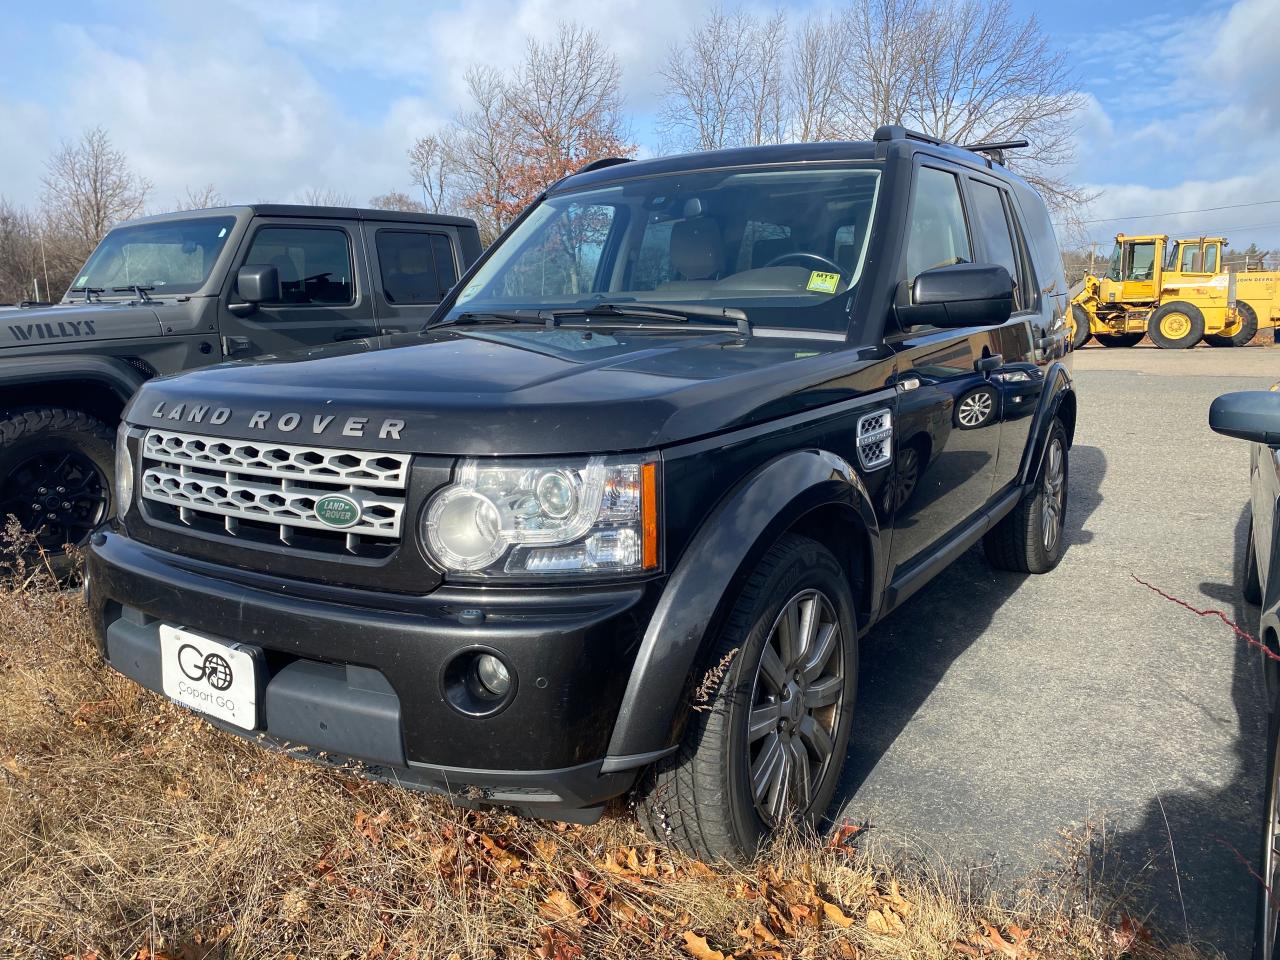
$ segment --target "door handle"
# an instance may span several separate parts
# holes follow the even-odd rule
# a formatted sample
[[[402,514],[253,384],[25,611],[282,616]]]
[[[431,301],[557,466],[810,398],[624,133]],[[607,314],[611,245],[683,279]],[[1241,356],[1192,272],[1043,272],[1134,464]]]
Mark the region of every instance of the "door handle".
[[[249,337],[239,336],[223,336],[222,343],[224,356],[233,356],[237,354],[249,352],[254,348],[252,342]]]
[[[983,357],[976,361],[974,365],[977,372],[984,373],[988,373],[998,369],[1003,365],[1003,357],[999,354],[992,355]]]

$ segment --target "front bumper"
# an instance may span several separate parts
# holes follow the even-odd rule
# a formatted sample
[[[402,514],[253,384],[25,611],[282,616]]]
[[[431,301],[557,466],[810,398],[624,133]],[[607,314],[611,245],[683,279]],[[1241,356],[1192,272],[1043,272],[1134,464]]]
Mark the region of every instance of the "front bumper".
[[[422,598],[333,589],[230,569],[161,551],[106,529],[94,536],[87,554],[88,600],[102,656],[116,669],[150,689],[162,692],[159,629],[162,622],[262,650],[259,730],[224,729],[277,746],[306,745],[301,755],[359,761],[366,774],[417,788],[448,793],[458,800],[515,806],[530,814],[568,819],[590,818],[595,807],[629,789],[640,767],[655,757],[607,757],[607,745],[643,630],[658,592],[657,584],[572,589],[438,590]],[[499,713],[485,717],[466,716],[449,704],[442,686],[443,666],[461,651],[478,646],[499,652],[517,676],[516,693]]]

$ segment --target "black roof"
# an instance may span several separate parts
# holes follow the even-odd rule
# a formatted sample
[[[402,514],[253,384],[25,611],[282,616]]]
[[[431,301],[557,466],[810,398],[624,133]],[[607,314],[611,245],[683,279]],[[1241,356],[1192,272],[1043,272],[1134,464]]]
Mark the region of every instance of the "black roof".
[[[987,168],[998,166],[988,158],[963,147],[897,127],[886,126],[877,130],[874,141],[833,141],[754,146],[700,152],[632,161],[619,160],[597,161],[551,188],[579,188],[646,176],[679,172],[734,167],[815,162],[862,161],[884,158],[891,149],[907,152],[923,151],[975,166]]]
[[[442,226],[474,227],[474,221],[467,218],[438,214],[395,211],[367,208],[264,203],[257,203],[180,211],[143,217],[129,222],[139,223],[191,218],[195,216],[230,215],[239,215],[247,213],[251,215],[299,218],[317,218],[401,222]]]

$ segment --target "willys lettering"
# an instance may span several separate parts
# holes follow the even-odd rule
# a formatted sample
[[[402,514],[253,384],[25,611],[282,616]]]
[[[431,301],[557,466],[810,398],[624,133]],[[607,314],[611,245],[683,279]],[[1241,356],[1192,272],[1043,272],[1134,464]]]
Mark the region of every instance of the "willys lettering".
[[[96,332],[93,320],[65,320],[54,322],[35,322],[23,324],[16,323],[10,324],[8,329],[15,340],[22,341],[57,339],[84,336],[95,336]]]
[[[352,416],[341,418],[331,414],[307,416],[296,412],[277,413],[269,410],[257,410],[247,415],[242,415],[244,428],[252,430],[274,429],[282,433],[301,432],[319,436],[329,433],[352,437],[376,436],[380,439],[400,440],[405,420],[385,417],[376,427],[368,417]],[[158,420],[192,423],[207,423],[212,425],[235,424],[237,415],[230,407],[183,403],[173,404],[163,401],[156,404],[151,412],[151,417]]]

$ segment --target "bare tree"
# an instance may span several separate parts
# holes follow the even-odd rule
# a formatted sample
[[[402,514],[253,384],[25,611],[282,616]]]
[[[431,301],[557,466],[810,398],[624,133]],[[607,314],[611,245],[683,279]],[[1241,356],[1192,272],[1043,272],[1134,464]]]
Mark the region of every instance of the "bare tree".
[[[50,270],[43,246],[42,225],[38,217],[0,197],[0,303],[15,302],[34,299],[51,300],[55,283],[59,294],[69,285],[70,278],[65,271]]]
[[[391,191],[371,198],[368,204],[371,208],[390,211],[399,211],[416,213],[439,212],[437,211],[428,211],[424,204],[412,198],[403,192],[399,191]]]
[[[418,139],[408,152],[412,184],[421,188],[423,196],[423,206],[427,211],[436,213],[447,212],[454,201],[452,196],[451,157],[441,138],[433,134]]]
[[[202,187],[196,188],[186,187],[184,196],[177,201],[174,207],[175,210],[195,210],[221,206],[225,204],[224,199],[211,182]]]
[[[152,183],[131,171],[124,154],[113,147],[106,131],[98,126],[85,132],[77,143],[65,142],[46,162],[43,203],[52,232],[58,237],[57,254],[60,261],[73,262],[72,270],[80,265],[112,225],[142,213]]]
[[[473,108],[456,116],[449,132],[449,160],[459,184],[461,209],[477,221],[484,242],[491,242],[510,221],[514,195],[513,179],[519,159],[518,138],[505,80],[495,68],[488,66],[474,66],[468,70],[465,77]]]
[[[848,53],[844,45],[845,27],[841,17],[835,14],[809,14],[790,40],[789,60],[785,81],[786,108],[790,119],[790,137],[796,141],[805,142],[834,139],[836,134],[845,60]]]
[[[741,9],[729,13],[717,7],[695,31],[686,44],[674,46],[659,74],[666,80],[657,126],[664,143],[678,148],[705,150],[780,141],[784,127],[782,100],[784,68],[782,58],[786,29],[782,13],[762,21]]]
[[[328,188],[320,188],[310,187],[301,192],[300,204],[315,206],[348,207],[353,205],[353,199],[351,194]]]

